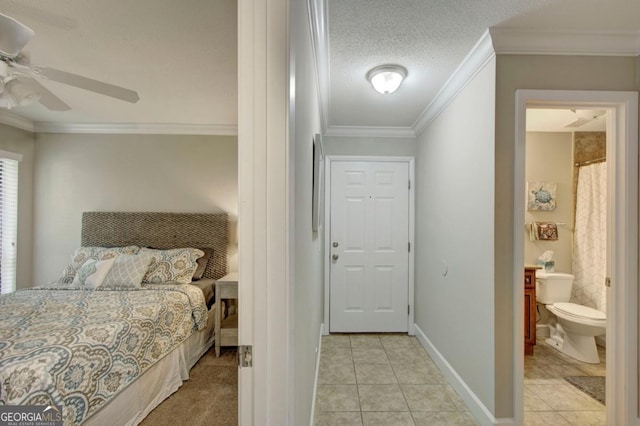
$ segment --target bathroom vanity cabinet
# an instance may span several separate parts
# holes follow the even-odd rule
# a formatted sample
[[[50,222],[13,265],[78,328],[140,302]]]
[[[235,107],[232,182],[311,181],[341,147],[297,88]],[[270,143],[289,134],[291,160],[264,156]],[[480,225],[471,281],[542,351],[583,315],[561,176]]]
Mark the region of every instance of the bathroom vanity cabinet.
[[[533,350],[536,343],[536,297],[535,293],[536,287],[535,285],[536,281],[536,268],[525,267],[524,274],[524,337],[525,355],[533,355]]]

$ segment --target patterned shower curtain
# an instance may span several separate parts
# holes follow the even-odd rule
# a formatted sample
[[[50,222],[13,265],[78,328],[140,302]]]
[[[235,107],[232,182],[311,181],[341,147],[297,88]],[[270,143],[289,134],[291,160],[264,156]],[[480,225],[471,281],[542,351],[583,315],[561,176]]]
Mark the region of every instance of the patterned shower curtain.
[[[607,200],[607,169],[606,162],[579,167],[578,177],[572,270],[575,279],[572,294],[572,302],[595,308],[606,313],[606,289],[604,282],[606,276]]]

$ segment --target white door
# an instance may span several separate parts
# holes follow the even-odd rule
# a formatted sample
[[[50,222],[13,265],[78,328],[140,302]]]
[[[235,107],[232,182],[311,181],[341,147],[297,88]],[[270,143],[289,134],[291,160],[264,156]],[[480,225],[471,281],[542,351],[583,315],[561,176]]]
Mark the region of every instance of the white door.
[[[409,206],[409,164],[405,162],[350,162],[334,161],[331,165],[331,174],[330,255],[331,259],[330,286],[330,332],[408,332]]]

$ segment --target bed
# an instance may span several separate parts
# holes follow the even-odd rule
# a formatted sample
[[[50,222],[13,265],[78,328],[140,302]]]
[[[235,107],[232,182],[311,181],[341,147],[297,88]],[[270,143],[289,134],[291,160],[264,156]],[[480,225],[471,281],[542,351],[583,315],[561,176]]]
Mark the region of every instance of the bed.
[[[226,253],[228,229],[227,214],[88,212],[83,214],[81,247],[76,253],[100,253],[101,258],[94,257],[75,266],[75,280],[87,278],[81,272],[89,269],[94,275],[88,275],[87,282],[108,262],[110,269],[104,281],[114,282],[112,271],[138,270],[130,265],[148,262],[162,275],[157,253],[174,253],[189,247],[188,255],[194,257],[205,249],[210,256],[205,264],[200,264],[202,278],[192,283],[158,280],[131,287],[116,279],[118,286],[80,286],[66,275],[52,283],[2,296],[0,300],[0,404],[21,405],[61,405],[64,424],[111,425],[135,425],[188,379],[189,370],[212,345],[215,337],[212,286],[214,281],[227,273]],[[118,252],[113,258],[103,254],[110,251]],[[153,267],[147,266],[145,280]]]

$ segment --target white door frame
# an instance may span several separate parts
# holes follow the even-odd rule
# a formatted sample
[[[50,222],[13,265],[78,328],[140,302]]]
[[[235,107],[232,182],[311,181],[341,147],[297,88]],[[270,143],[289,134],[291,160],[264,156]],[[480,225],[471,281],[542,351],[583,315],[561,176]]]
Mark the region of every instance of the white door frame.
[[[325,218],[324,231],[324,252],[325,256],[324,263],[324,319],[323,334],[328,336],[330,328],[330,315],[329,311],[330,295],[330,273],[331,263],[330,259],[331,247],[331,164],[338,161],[347,162],[404,162],[408,163],[409,169],[409,179],[411,183],[409,190],[409,240],[411,248],[409,253],[408,272],[408,302],[410,307],[410,311],[408,317],[408,335],[415,335],[414,310],[414,256],[415,251],[414,236],[414,220],[415,204],[414,200],[415,186],[415,172],[414,167],[415,161],[414,157],[379,156],[349,156],[325,155],[325,192],[324,196],[325,204],[324,220]]]
[[[292,164],[289,134],[289,0],[238,0],[238,225],[239,319],[238,344],[253,346],[253,367],[238,368],[238,422],[239,426],[293,424],[293,364],[290,357],[293,347],[291,331],[292,289],[290,256]]]
[[[516,136],[514,159],[514,251],[513,255],[514,309],[514,409],[515,424],[523,424],[524,344],[524,332],[521,322],[524,315],[524,288],[522,284],[524,260],[525,173],[526,108],[531,106],[564,108],[569,107],[599,108],[607,110],[607,130],[608,196],[609,202],[607,256],[614,261],[608,267],[612,283],[607,295],[607,372],[606,387],[607,403],[606,407],[607,425],[639,425],[638,400],[638,184],[638,92],[532,90],[517,90],[516,95]]]

